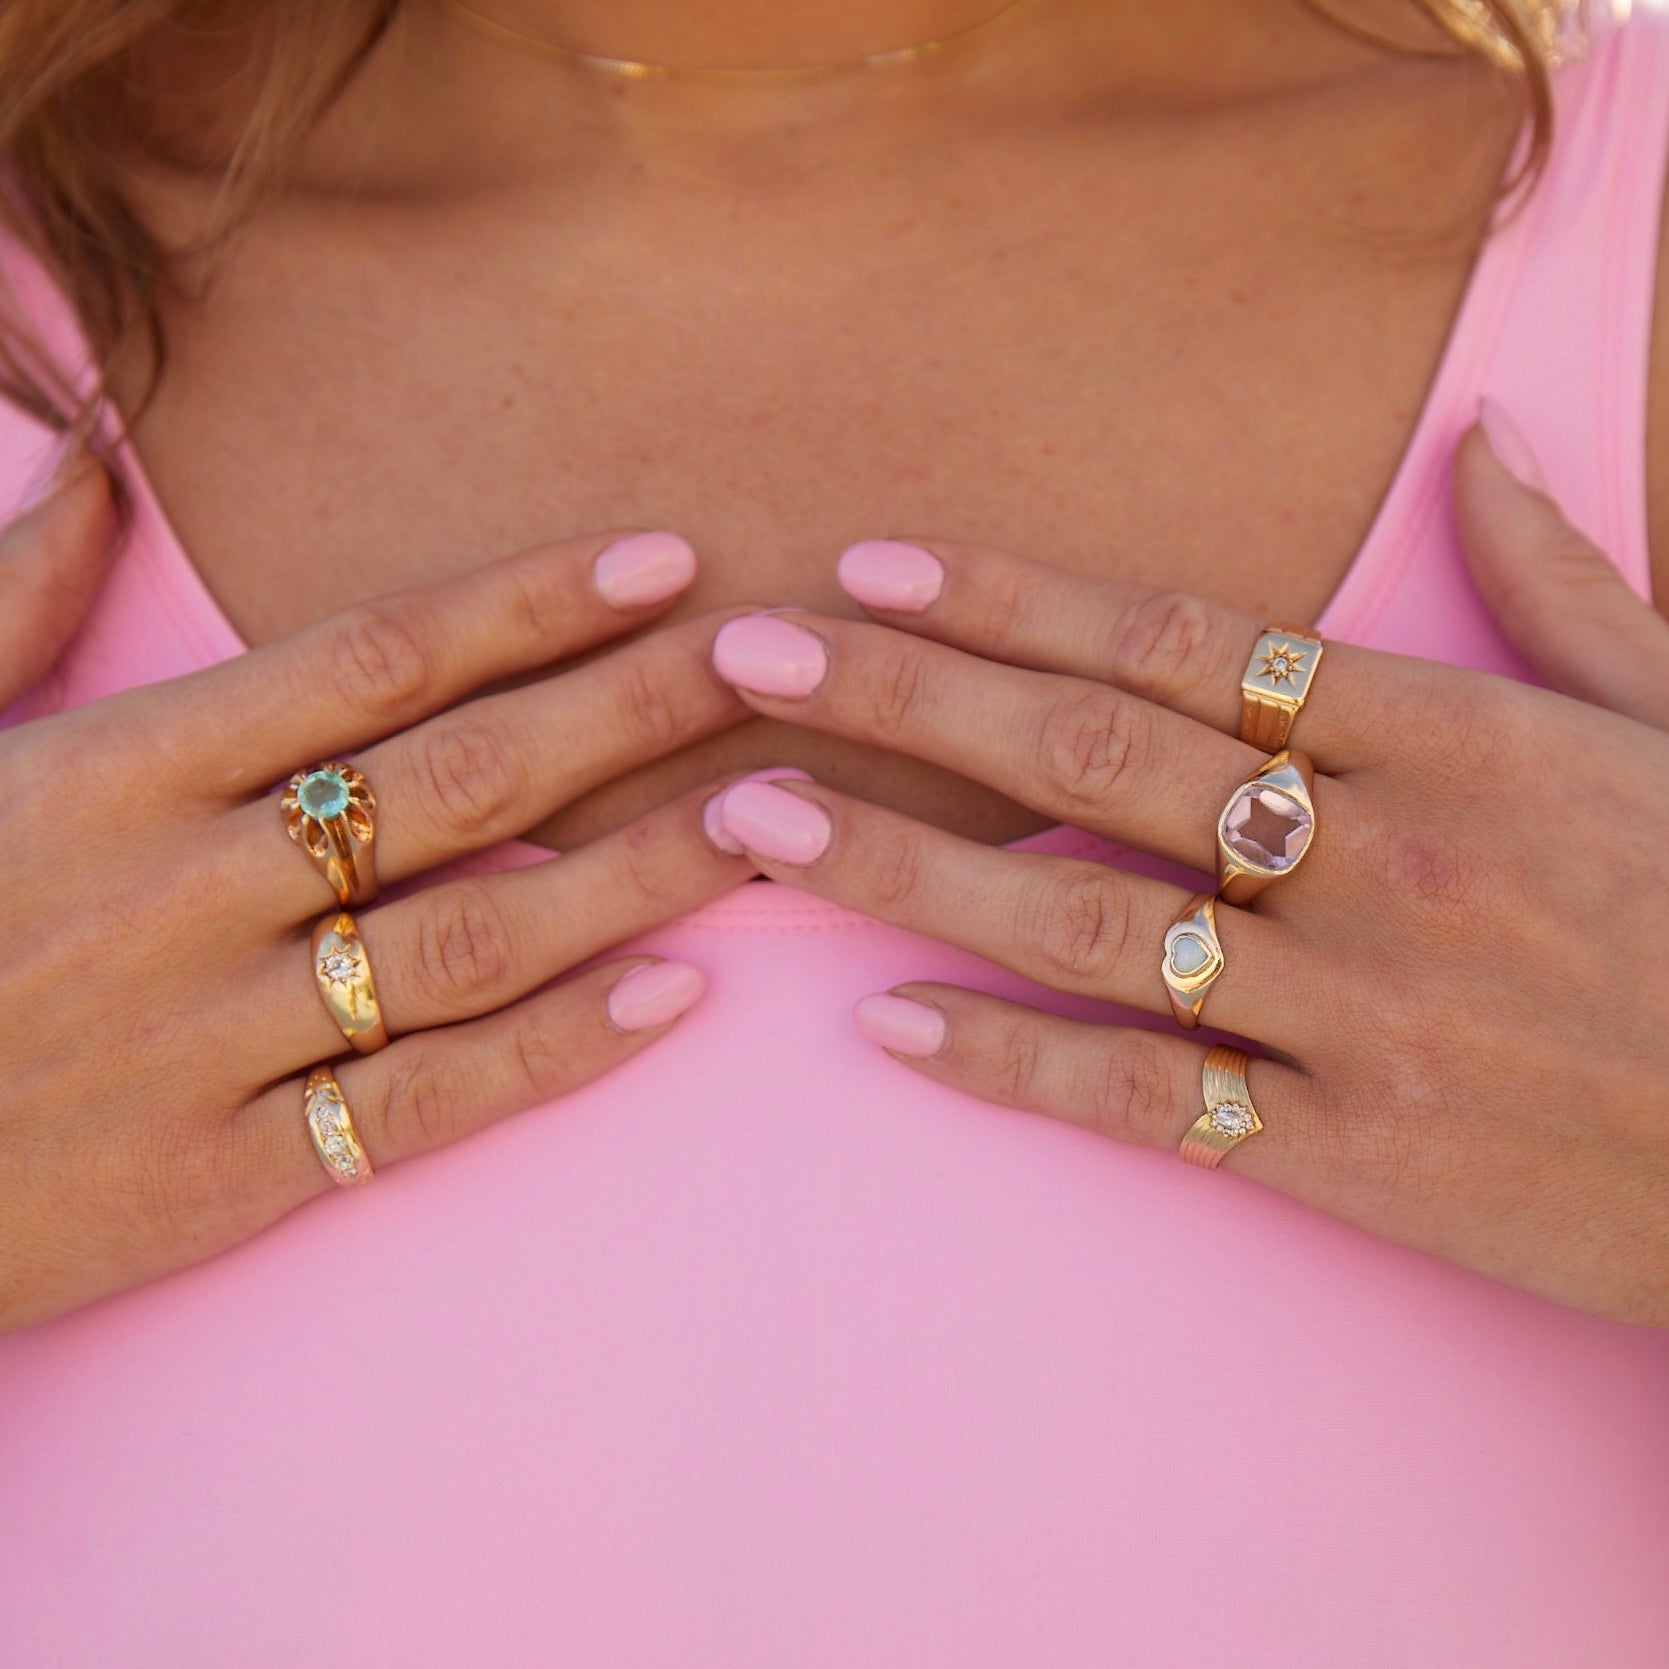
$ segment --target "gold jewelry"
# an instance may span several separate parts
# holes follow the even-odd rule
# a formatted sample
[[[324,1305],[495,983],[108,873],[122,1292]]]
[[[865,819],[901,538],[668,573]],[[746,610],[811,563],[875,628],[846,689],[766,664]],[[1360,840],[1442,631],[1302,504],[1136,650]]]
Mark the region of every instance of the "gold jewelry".
[[[378,890],[375,862],[375,797],[362,772],[340,762],[327,762],[296,772],[284,790],[280,803],[286,831],[321,871],[342,905],[363,905],[374,901]]]
[[[305,1083],[304,1104],[306,1121],[315,1152],[335,1183],[341,1186],[364,1185],[374,1174],[370,1160],[359,1140],[350,1111],[342,1091],[329,1067],[321,1064],[311,1071]]]
[[[1519,44],[1485,0],[1416,0],[1422,10],[1463,50],[1481,53],[1500,68],[1517,71],[1523,68]],[[1582,0],[1518,0],[1510,6],[1535,54],[1550,68],[1579,60],[1585,52],[1587,43]],[[1433,57],[1454,56],[1453,49],[1412,42],[1371,25],[1334,6],[1330,0],[1303,0],[1310,10],[1340,28],[1363,39],[1403,54]]]
[[[1010,0],[987,18],[950,34],[845,60],[801,66],[767,67],[682,66],[647,62],[588,52],[524,33],[459,0],[441,1],[465,25],[502,44],[567,61],[586,69],[632,79],[690,79],[739,84],[813,78],[856,70],[891,68],[918,61],[981,36],[1033,6],[1039,0]]]
[[[1265,1127],[1252,1103],[1245,1073],[1250,1057],[1242,1050],[1218,1045],[1205,1055],[1202,1070],[1202,1091],[1205,1109],[1183,1136],[1178,1153],[1184,1161],[1205,1168],[1217,1168],[1229,1150]]]
[[[314,929],[311,943],[315,980],[328,1012],[356,1053],[369,1054],[387,1045],[390,1040],[383,1021],[367,952],[352,916],[343,911],[323,918]]]
[[[1306,855],[1314,836],[1313,768],[1306,754],[1284,749],[1272,756],[1258,772],[1235,789],[1219,818],[1217,827],[1219,896],[1229,904],[1244,904],[1271,882],[1289,874]]]
[[[1224,969],[1224,954],[1215,928],[1216,897],[1210,893],[1196,894],[1165,934],[1161,973],[1177,1022],[1187,1029],[1196,1028],[1208,991]]]
[[[1241,680],[1243,704],[1240,726],[1240,739],[1268,753],[1285,747],[1295,721],[1305,701],[1324,650],[1322,640],[1294,627],[1276,625],[1266,628],[1257,639]]]

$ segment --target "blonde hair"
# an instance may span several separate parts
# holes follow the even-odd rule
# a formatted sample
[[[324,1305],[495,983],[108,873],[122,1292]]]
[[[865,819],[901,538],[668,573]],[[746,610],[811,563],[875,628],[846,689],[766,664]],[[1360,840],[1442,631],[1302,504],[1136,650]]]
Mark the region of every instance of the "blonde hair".
[[[240,60],[248,69],[237,87],[231,139],[189,162],[218,185],[216,207],[203,245],[212,248],[280,177],[288,156],[355,72],[389,25],[401,0],[53,0],[0,0],[0,157],[8,182],[0,197],[0,218],[47,266],[71,300],[101,368],[135,345],[145,349],[152,388],[166,352],[158,304],[183,252],[166,249],[123,196],[118,159],[134,150],[179,164],[178,138],[136,94],[137,71],[158,48],[244,33]],[[1462,0],[1473,13],[1486,13],[1516,56],[1533,122],[1533,145],[1515,186],[1538,169],[1550,142],[1553,109],[1548,68],[1531,0]],[[0,394],[50,425],[64,428],[87,414],[34,349],[20,320],[0,318]],[[1411,0],[1441,22],[1446,14],[1434,0]],[[1476,51],[1478,42],[1457,28],[1457,39]]]

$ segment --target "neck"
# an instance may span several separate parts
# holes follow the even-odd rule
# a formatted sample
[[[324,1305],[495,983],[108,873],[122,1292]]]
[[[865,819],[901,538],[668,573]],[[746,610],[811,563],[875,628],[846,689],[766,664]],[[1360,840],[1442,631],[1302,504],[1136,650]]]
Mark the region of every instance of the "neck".
[[[621,0],[468,0],[469,4],[504,26],[572,51],[603,57],[695,69],[796,69],[853,61],[971,30],[1010,6],[1012,0],[805,0]]]

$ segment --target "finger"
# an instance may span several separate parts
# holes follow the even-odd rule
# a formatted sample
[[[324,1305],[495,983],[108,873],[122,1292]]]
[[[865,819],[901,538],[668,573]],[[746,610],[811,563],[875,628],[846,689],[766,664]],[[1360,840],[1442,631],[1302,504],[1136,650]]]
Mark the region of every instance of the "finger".
[[[354,758],[376,795],[377,865],[380,880],[390,883],[521,833],[589,790],[735,722],[748,711],[710,669],[711,618],[653,633],[561,675],[465,704]],[[294,921],[327,907],[329,886],[287,837],[277,802],[269,794],[232,812],[234,870],[271,883],[260,905]]]
[[[687,963],[637,958],[600,967],[480,1020],[414,1035],[370,1056],[347,1061],[334,1069],[362,1144],[374,1168],[450,1144],[516,1111],[560,1098],[635,1055],[700,998],[704,984],[699,970]],[[233,1122],[234,1174],[247,1178],[257,1222],[269,1222],[308,1198],[335,1186],[312,1148],[304,1114],[303,1078],[281,1082],[240,1112]]]
[[[1231,791],[1264,763],[1266,755],[1186,717],[1100,682],[1012,668],[887,628],[823,617],[774,613],[732,619],[714,641],[714,665],[758,711],[923,758],[985,783],[1038,811],[1207,872],[1215,865],[1215,821]]]
[[[118,523],[109,478],[79,441],[72,437],[55,451],[42,480],[25,499],[18,515],[0,534],[0,710],[43,677],[87,614],[108,567]]]
[[[1525,438],[1502,407],[1486,399],[1480,419],[1461,439],[1453,464],[1455,512],[1462,545],[1477,586],[1513,646],[1561,692],[1664,728],[1669,728],[1669,622],[1631,590],[1610,558],[1567,521],[1545,488],[1540,468]]]
[[[1242,677],[1259,634],[1271,624],[1187,593],[1086,577],[1038,561],[964,543],[863,541],[843,553],[836,573],[847,594],[891,625],[1011,665],[1105,681],[1234,737],[1240,734]],[[1329,639],[1311,694],[1293,728],[1292,743],[1308,752],[1322,771],[1339,771],[1380,758],[1384,703],[1406,683],[1410,662]]]
[[[767,874],[836,902],[973,952],[1047,986],[1168,1015],[1172,1011],[1160,971],[1165,933],[1194,896],[1183,888],[1093,862],[986,846],[816,785],[743,781],[723,790],[717,800],[719,822]],[[1226,965],[1206,998],[1206,1021],[1293,1048],[1305,1040],[1295,1032],[1324,1008],[1328,982],[1321,953],[1294,955],[1292,930],[1270,918],[1218,904],[1216,922]]]
[[[1174,1035],[1075,1021],[981,993],[939,984],[911,983],[860,1000],[853,1019],[866,1037],[914,1069],[981,1099],[1061,1120],[1131,1145],[1176,1153],[1188,1129],[1205,1110],[1202,1082],[1205,1046]],[[1247,1069],[1247,1087],[1264,1128],[1232,1146],[1220,1166],[1324,1205],[1342,1138],[1336,1122],[1327,1118],[1308,1076],[1276,1061],[1253,1058]]]
[[[495,681],[543,667],[639,627],[664,609],[694,576],[695,558],[687,543],[669,532],[575,538],[511,556],[472,573],[351,607],[287,638],[190,676],[131,692],[127,699],[158,751],[192,772],[195,785],[235,796],[258,790],[310,763],[355,749],[390,735]]]
[[[583,847],[515,870],[443,883],[355,916],[386,1027],[395,1037],[477,1016],[508,1004],[608,948],[718,897],[757,873],[751,861],[716,850],[702,829],[702,810],[714,792],[711,784]],[[273,1021],[268,1071],[272,1075],[342,1051],[343,1040],[315,989],[310,945],[300,936],[273,948],[266,971]]]

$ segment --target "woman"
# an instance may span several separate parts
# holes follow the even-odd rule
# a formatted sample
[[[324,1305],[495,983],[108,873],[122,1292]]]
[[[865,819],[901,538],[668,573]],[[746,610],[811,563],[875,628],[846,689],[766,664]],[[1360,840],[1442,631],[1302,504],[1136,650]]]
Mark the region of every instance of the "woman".
[[[1669,123],[1669,22],[1656,6],[1591,17],[1585,41],[1549,8],[1179,4],[574,0],[186,8],[12,3],[0,15],[18,226],[9,249],[17,404],[0,436],[18,502],[5,550],[5,1109],[0,1148],[0,1623],[16,1663],[1131,1664],[1642,1665],[1662,1662],[1669,1294],[1665,1119],[1669,626],[1638,596],[1669,569],[1668,455],[1669,345],[1651,320]],[[50,428],[72,436],[27,497]],[[1198,1021],[1262,1053],[1207,1052]]]

